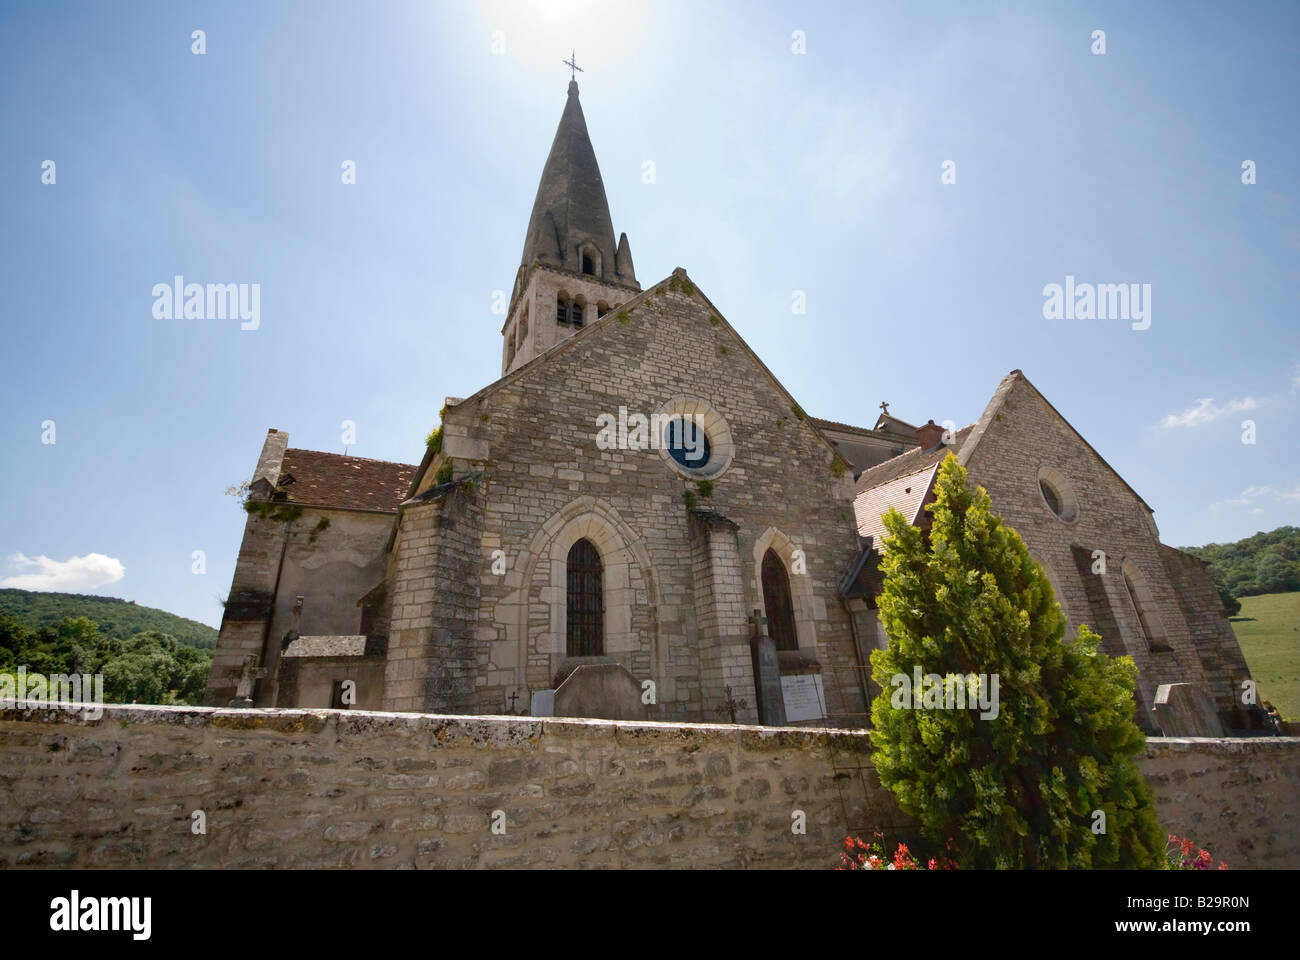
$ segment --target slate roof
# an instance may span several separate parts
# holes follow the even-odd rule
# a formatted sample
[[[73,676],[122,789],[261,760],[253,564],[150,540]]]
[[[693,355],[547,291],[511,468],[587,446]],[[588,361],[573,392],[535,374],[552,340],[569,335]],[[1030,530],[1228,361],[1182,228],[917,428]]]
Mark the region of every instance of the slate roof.
[[[974,428],[973,424],[956,431],[953,444],[928,450],[918,447],[875,466],[863,472],[856,482],[856,490],[859,496],[864,492],[900,477],[918,472],[923,468],[941,462],[949,452],[958,453]]]
[[[843,431],[860,434],[893,442],[909,442],[911,438],[895,433],[891,433],[871,428],[866,428],[820,418],[811,417],[812,422],[820,429],[824,430]]]
[[[904,475],[861,492],[855,500],[854,505],[860,537],[871,537],[878,550],[886,534],[882,516],[891,506],[903,514],[910,524],[915,524],[938,468],[938,461],[927,464],[916,472]]]
[[[294,481],[285,488],[295,505],[375,510],[393,513],[404,499],[417,468],[413,465],[293,448],[285,449],[281,478],[282,483],[288,474]]]

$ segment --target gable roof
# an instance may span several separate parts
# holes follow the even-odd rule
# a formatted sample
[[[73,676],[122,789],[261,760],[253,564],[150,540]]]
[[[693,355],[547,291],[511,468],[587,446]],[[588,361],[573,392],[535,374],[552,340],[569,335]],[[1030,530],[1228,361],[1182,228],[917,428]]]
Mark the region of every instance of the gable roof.
[[[734,337],[738,345],[798,413],[796,417],[808,425],[834,458],[845,460],[812,417],[806,415],[793,397],[723,315],[681,267],[676,267],[669,276],[634,296],[619,307],[588,323],[568,337],[500,377],[453,406],[449,405],[447,415],[478,402],[507,385],[531,375],[590,338],[611,327],[619,318],[630,314],[667,288],[675,291],[682,286],[686,296],[698,298],[722,327]],[[416,469],[405,499],[415,495],[421,480],[434,458],[434,454],[429,450]]]
[[[974,424],[968,442],[962,444],[958,457],[963,467],[967,467],[979,443],[1000,412],[1010,394],[1017,385],[1023,385],[1055,415],[1060,421],[1096,458],[1105,468],[1111,472],[1150,513],[1154,513],[1153,509],[1071,424],[1064,417],[1028,379],[1020,370],[1016,368],[1003,378],[979,420]]]
[[[856,489],[858,495],[880,485],[904,476],[914,474],[927,467],[940,463],[949,452],[957,453],[962,450],[975,425],[969,425],[955,432],[951,445],[940,445],[931,449],[917,447],[864,471],[857,480]]]
[[[856,426],[840,422],[814,417],[810,417],[813,424],[823,431],[833,431],[850,433],[876,439],[886,440],[892,443],[912,444],[918,442],[915,437],[903,434]]]
[[[886,431],[892,433],[915,433],[917,427],[890,414],[882,413],[877,419],[874,429],[880,431]]]
[[[395,513],[417,469],[414,465],[383,461],[288,447],[284,452],[281,480],[291,475],[294,481],[286,487],[295,505],[366,510]]]
[[[921,511],[932,487],[939,467],[937,460],[912,473],[906,474],[861,492],[855,499],[854,508],[860,537],[872,537],[873,544],[882,545],[886,532],[882,517],[891,507],[903,514],[911,525],[916,525],[921,516]]]

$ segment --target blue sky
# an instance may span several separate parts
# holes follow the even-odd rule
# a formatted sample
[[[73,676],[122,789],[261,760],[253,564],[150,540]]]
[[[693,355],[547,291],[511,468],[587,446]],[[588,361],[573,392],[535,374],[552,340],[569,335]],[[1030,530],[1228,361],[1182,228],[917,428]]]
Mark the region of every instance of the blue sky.
[[[341,422],[356,422],[354,455],[416,463],[445,396],[466,396],[498,376],[502,317],[491,312],[494,291],[511,289],[538,178],[563,106],[569,71],[559,61],[576,48],[582,101],[618,233],[626,230],[643,286],[682,265],[809,413],[870,426],[882,399],[909,421],[976,420],[1003,374],[1018,367],[1154,508],[1164,541],[1177,545],[1229,540],[1300,520],[1300,338],[1297,334],[1300,4],[622,3],[561,1],[546,4],[440,3],[5,4],[0,14],[3,349],[0,353],[0,579],[123,597],[218,625],[244,521],[225,488],[249,476],[269,426],[289,431],[291,446],[342,452]],[[1138,331],[1125,320],[1045,320],[1043,287],[1071,275],[1082,283],[1151,283],[1151,327]],[[154,319],[152,287],[179,274],[194,282],[260,283],[261,322]],[[343,161],[356,162],[356,184],[341,184]],[[192,573],[192,551],[206,551],[206,574]],[[1093,30],[1105,30],[1106,54],[1092,54]],[[1256,443],[1241,442],[1244,418],[1256,422]],[[1255,162],[1256,184],[1241,183],[1244,160]],[[940,183],[944,161],[955,163],[956,184]],[[792,313],[793,291],[806,294],[807,313]],[[55,161],[55,184],[42,183],[43,161]],[[196,29],[205,31],[206,53],[191,52]]]

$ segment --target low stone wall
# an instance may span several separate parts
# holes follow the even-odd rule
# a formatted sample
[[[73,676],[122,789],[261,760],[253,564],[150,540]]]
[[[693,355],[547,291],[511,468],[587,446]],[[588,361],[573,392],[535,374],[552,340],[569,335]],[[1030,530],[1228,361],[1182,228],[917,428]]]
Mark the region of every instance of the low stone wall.
[[[878,826],[890,837],[908,837],[911,826],[869,769],[866,733],[818,729],[329,711],[106,706],[96,722],[53,709],[0,709],[0,867],[326,867],[827,868],[835,866],[847,822],[859,830]],[[1262,738],[1250,740],[1151,740],[1143,763],[1166,829],[1190,837],[1235,867],[1300,867],[1300,739]],[[201,811],[206,832],[195,833],[195,811]],[[806,832],[792,830],[801,811]]]
[[[98,722],[51,710],[0,710],[0,866],[133,867],[406,867],[410,868],[563,867],[827,868],[836,865],[844,833],[843,791],[851,822],[896,831],[904,826],[890,795],[875,782],[869,788],[853,773],[833,778],[830,749],[840,766],[867,764],[865,736],[812,729],[310,710],[264,710],[107,706]],[[192,832],[194,810],[206,817],[206,835]],[[794,812],[802,811],[806,832],[794,833]]]
[[[1162,826],[1171,833],[1190,839],[1233,868],[1300,868],[1300,739],[1289,737],[1258,737],[1235,739],[1149,738],[1141,767],[1154,794]]]

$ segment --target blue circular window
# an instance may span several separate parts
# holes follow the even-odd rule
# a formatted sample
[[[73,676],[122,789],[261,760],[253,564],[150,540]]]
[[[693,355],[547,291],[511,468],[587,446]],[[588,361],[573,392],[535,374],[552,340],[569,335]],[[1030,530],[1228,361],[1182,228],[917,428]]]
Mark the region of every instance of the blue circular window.
[[[664,446],[668,453],[676,463],[688,469],[701,469],[710,462],[711,448],[708,434],[694,421],[678,417],[667,422],[664,433]]]

